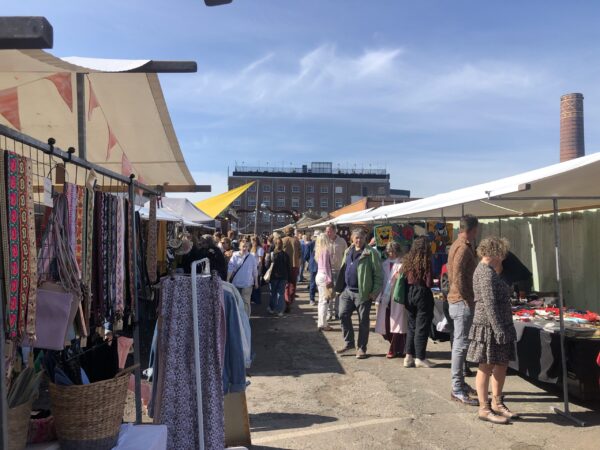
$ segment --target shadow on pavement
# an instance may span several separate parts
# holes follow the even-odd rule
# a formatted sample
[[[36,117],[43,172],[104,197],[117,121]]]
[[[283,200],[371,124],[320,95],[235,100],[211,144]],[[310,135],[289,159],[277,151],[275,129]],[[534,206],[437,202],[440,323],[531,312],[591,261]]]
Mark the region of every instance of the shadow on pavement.
[[[251,430],[253,432],[305,428],[315,425],[334,422],[338,420],[338,418],[311,414],[291,413],[262,413],[260,414],[250,414]]]
[[[316,307],[308,307],[308,300],[299,300],[293,305],[290,313],[281,318],[269,315],[266,310],[269,300],[268,289],[264,288],[260,305],[253,304],[251,321],[253,350],[256,355],[249,373],[252,376],[299,376],[307,374],[332,373],[341,374],[345,373],[333,349],[324,335],[317,330],[316,319]],[[303,286],[299,284],[299,291],[303,291]]]

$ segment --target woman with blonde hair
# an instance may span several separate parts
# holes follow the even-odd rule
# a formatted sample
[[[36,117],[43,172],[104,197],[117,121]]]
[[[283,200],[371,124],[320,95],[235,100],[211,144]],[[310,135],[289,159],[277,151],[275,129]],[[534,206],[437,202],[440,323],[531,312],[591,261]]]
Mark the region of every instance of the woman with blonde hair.
[[[518,415],[510,411],[504,403],[503,388],[509,361],[515,359],[516,330],[513,323],[510,299],[510,286],[499,276],[502,272],[502,264],[508,253],[509,245],[508,240],[495,237],[489,237],[482,241],[476,250],[481,260],[474,273],[473,280],[475,307],[473,322],[469,335],[470,342],[467,354],[467,360],[479,364],[476,380],[476,386],[480,407],[478,416],[482,420],[500,424],[508,424],[510,419],[517,419]],[[492,401],[488,397],[490,377],[492,381]]]
[[[273,251],[270,255],[269,259],[272,266],[269,282],[270,286],[270,301],[266,311],[270,314],[276,314],[281,318],[285,307],[284,296],[286,283],[291,279],[292,271],[291,261],[288,255],[283,249],[283,242],[280,236],[275,236],[273,240]]]
[[[407,321],[407,314],[405,306],[405,298],[400,298],[405,291],[404,286],[405,279],[401,275],[402,261],[404,254],[401,244],[395,241],[390,241],[386,247],[386,251],[388,258],[382,262],[383,278],[383,290],[379,297],[379,306],[377,310],[377,317],[375,331],[383,336],[386,340],[390,342],[390,346],[386,357],[390,359],[404,356],[407,330],[408,326]]]
[[[328,237],[323,233],[317,237],[315,251],[315,259],[317,263],[318,269],[315,281],[318,289],[319,298],[318,301],[318,329],[321,331],[331,331],[333,328],[328,324],[327,317],[329,306],[329,302],[333,293],[333,284],[331,262],[331,257],[328,242]]]

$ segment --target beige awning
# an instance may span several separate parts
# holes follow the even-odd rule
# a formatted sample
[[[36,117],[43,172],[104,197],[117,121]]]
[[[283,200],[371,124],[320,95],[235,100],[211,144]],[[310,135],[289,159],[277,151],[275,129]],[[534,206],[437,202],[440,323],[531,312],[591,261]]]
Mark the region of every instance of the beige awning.
[[[158,77],[155,73],[141,73],[153,61],[145,60],[116,60],[72,57],[61,59],[41,50],[0,50],[0,123],[13,128],[44,142],[50,137],[56,138],[56,145],[65,151],[69,147],[77,148],[76,73],[85,73],[85,83],[87,143],[87,160],[126,175],[133,171],[141,181],[149,185],[165,184],[182,186],[195,185],[194,180],[186,164],[177,139],[164,98]]]

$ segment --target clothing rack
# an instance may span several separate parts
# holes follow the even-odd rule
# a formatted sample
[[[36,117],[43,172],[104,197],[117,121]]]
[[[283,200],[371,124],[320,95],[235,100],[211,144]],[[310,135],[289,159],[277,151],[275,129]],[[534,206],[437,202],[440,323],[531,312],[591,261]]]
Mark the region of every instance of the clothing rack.
[[[29,158],[32,164],[34,193],[34,205],[44,205],[44,183],[49,177],[53,185],[62,185],[66,180],[74,184],[85,186],[89,175],[95,173],[99,182],[96,188],[105,192],[128,193],[130,208],[129,214],[132,225],[133,235],[137,235],[135,216],[135,206],[136,190],[150,196],[161,196],[159,191],[136,180],[134,174],[125,175],[117,173],[75,155],[75,149],[70,146],[67,152],[55,146],[56,140],[50,137],[46,144],[20,132],[0,124],[0,149],[14,152],[21,156]],[[135,380],[136,424],[140,424],[142,420],[140,350],[139,315],[140,311],[138,293],[138,271],[134,270],[133,296],[136,310],[131,311],[133,330],[134,348]],[[5,368],[5,350],[4,340],[0,343],[0,413],[3,430],[7,430],[6,375]],[[4,311],[1,307],[0,316],[0,335],[4,339],[5,331]],[[137,264],[137,239],[132,239],[132,263]],[[4,304],[3,280],[0,280],[0,304]],[[6,433],[4,433],[0,448],[7,448],[8,443]],[[85,247],[86,252],[92,249]]]
[[[199,326],[197,288],[196,280],[197,280],[197,266],[203,264],[203,269],[201,277],[210,277],[210,262],[208,258],[204,258],[191,263],[191,270],[192,296],[192,310],[194,333],[194,357],[195,367],[196,389],[196,394],[198,421],[198,429],[199,449],[204,450],[204,430],[203,411],[201,387],[202,379],[200,359],[199,339]]]

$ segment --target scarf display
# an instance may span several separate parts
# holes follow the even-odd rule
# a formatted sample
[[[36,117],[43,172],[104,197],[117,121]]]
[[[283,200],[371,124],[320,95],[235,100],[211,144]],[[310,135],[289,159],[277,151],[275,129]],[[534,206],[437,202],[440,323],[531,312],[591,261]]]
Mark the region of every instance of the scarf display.
[[[149,215],[147,246],[147,267],[149,280],[153,285],[157,280],[157,235],[158,231],[157,226],[157,200],[156,196],[152,196],[150,200]]]
[[[9,338],[16,340],[21,338],[27,331],[32,337],[35,333],[35,307],[37,287],[37,259],[35,243],[35,226],[33,208],[33,194],[31,161],[15,153],[4,150],[0,156],[0,198],[0,225],[4,236],[2,250],[5,291],[6,330]]]
[[[125,286],[125,220],[124,199],[121,197],[117,197],[115,203],[117,211],[116,216],[116,239],[115,243],[116,247],[115,272],[115,298],[114,309],[116,318],[120,320],[123,316],[124,308]]]

